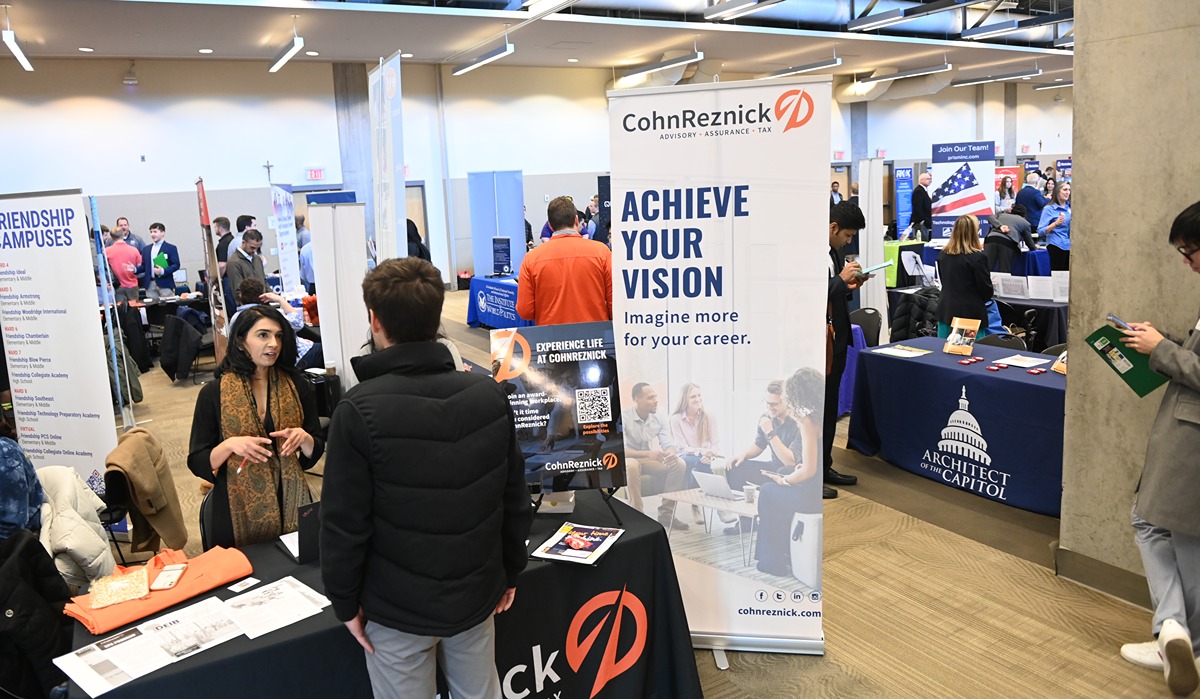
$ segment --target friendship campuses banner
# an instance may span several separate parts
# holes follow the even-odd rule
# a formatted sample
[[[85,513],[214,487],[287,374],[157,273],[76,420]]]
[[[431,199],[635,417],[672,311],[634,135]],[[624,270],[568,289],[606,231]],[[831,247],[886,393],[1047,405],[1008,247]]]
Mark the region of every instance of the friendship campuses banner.
[[[783,411],[781,396],[767,393],[769,383],[817,376],[792,412],[799,417],[822,414],[828,255],[828,165],[831,89],[828,79],[797,79],[764,86],[710,85],[610,92],[614,333],[621,369],[620,384],[626,456],[634,449],[677,455],[690,472],[727,473],[735,456],[753,451],[769,411]],[[671,527],[671,543],[695,647],[822,653],[820,463],[813,477],[790,488],[769,482],[761,485],[755,503],[702,497],[690,475],[672,498],[643,487],[644,512],[675,500],[674,517],[689,528]],[[652,411],[671,430],[645,446],[630,443],[632,410]],[[754,474],[781,468],[769,446],[737,471]],[[733,522],[745,515],[743,532],[724,536],[718,514]],[[682,429],[684,422],[699,403],[703,405],[695,429]],[[761,530],[749,531],[755,513]]]
[[[935,188],[931,194],[933,225],[933,237],[949,238],[955,220],[965,214],[975,214],[980,220],[981,232],[985,233],[988,227],[987,217],[993,213],[995,153],[994,141],[933,144],[932,164],[931,171]]]
[[[61,465],[73,467],[95,489],[101,491],[105,458],[117,443],[106,360],[91,259],[92,251],[80,190],[32,194],[0,195],[0,320],[21,446],[35,466]]]

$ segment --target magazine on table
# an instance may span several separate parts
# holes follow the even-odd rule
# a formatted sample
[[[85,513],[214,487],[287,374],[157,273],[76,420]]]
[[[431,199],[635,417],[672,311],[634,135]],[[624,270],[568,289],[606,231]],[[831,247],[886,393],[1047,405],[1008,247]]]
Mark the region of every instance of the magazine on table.
[[[589,526],[567,522],[532,553],[535,558],[589,564],[595,564],[624,532],[624,529]]]
[[[967,319],[954,317],[950,325],[950,333],[943,348],[943,352],[968,356],[972,355],[974,345],[981,323],[979,319]]]

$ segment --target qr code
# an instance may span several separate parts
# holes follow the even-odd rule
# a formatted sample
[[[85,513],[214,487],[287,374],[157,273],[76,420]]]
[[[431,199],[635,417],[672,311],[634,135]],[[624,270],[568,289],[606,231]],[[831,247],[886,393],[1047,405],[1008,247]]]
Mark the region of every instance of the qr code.
[[[612,418],[610,391],[607,387],[588,389],[576,389],[575,395],[576,405],[576,421],[580,424],[603,422],[610,422]]]

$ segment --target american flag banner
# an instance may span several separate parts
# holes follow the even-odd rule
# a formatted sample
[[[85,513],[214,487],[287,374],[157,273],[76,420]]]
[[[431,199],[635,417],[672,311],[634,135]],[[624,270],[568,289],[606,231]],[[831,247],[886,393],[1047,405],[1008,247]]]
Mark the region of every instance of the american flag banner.
[[[966,214],[973,214],[982,218],[992,214],[992,199],[990,190],[984,188],[980,183],[971,169],[969,163],[963,163],[955,172],[938,187],[932,195],[932,215],[956,217]]]

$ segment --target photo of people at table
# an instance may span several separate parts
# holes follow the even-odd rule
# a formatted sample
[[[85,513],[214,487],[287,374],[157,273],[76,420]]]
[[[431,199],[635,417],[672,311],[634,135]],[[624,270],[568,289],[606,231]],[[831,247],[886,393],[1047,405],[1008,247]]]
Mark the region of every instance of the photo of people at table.
[[[755,389],[733,392],[730,405],[713,404],[704,384],[693,380],[675,384],[634,380],[623,399],[622,426],[627,462],[628,486],[622,495],[636,508],[657,518],[669,532],[673,553],[740,575],[780,585],[797,582],[819,591],[819,578],[812,573],[812,566],[794,565],[792,551],[801,550],[819,560],[819,530],[822,514],[820,469],[821,453],[821,409],[825,379],[818,368],[801,368],[784,378],[757,383]],[[673,411],[667,412],[662,394],[674,397]],[[805,538],[805,526],[816,527]],[[816,550],[804,549],[816,541]]]

